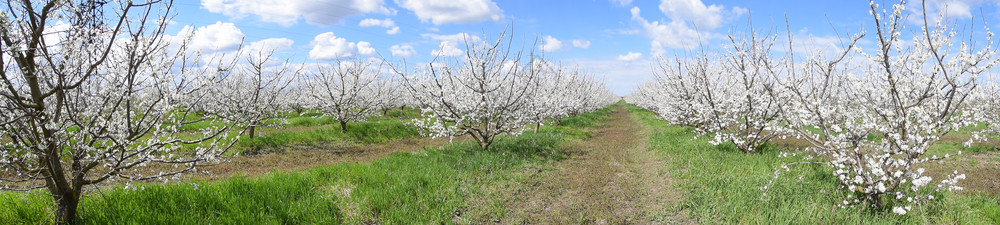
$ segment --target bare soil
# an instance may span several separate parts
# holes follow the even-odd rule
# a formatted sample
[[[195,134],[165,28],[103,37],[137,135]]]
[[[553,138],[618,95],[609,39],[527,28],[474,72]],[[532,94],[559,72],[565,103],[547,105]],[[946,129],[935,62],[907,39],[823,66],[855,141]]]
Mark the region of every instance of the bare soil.
[[[674,190],[670,175],[665,171],[664,158],[647,149],[649,128],[640,122],[619,105],[611,116],[596,130],[591,138],[567,143],[569,157],[543,169],[526,170],[521,173],[534,173],[523,183],[514,187],[518,189],[505,203],[512,213],[509,218],[492,221],[505,224],[682,224],[680,215],[664,215],[668,207],[682,200],[678,191]]]

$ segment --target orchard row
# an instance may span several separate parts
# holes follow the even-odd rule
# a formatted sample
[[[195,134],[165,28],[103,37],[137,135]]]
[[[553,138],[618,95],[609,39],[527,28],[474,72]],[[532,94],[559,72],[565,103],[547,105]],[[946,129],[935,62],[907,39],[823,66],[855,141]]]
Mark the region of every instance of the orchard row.
[[[182,173],[197,171],[201,166],[224,162],[224,155],[243,134],[252,139],[257,128],[292,111],[313,110],[340,121],[341,129],[385,108],[407,106],[419,109],[423,116],[412,122],[430,136],[445,137],[471,135],[485,151],[498,136],[518,133],[567,116],[596,109],[618,101],[603,84],[578,68],[567,67],[542,57],[532,49],[511,49],[512,36],[503,32],[492,42],[468,42],[465,56],[440,57],[429,63],[413,65],[372,58],[349,58],[333,63],[293,63],[269,50],[249,45],[233,53],[203,52],[192,48],[191,37],[172,37],[165,34],[173,4],[170,0],[138,4],[128,1],[12,1],[0,15],[0,37],[3,41],[0,84],[0,190],[13,191],[45,190],[57,201],[56,222],[63,223],[75,219],[77,206],[85,187],[113,180],[136,181],[167,179]],[[194,133],[179,127],[195,123],[211,124]]]
[[[832,167],[844,191],[851,194],[842,206],[866,205],[875,208],[891,206],[894,213],[905,214],[915,205],[933,200],[937,191],[961,189],[956,183],[965,176],[958,173],[936,178],[924,174],[923,163],[948,159],[952,156],[925,155],[929,148],[946,134],[962,129],[972,129],[972,138],[965,145],[997,135],[1000,130],[1000,91],[997,80],[988,73],[998,63],[997,51],[988,29],[974,41],[966,42],[957,37],[955,30],[943,23],[929,23],[925,20],[913,30],[906,26],[907,18],[927,18],[927,15],[908,15],[900,3],[887,10],[872,2],[872,21],[877,25],[874,32],[863,32],[842,40],[842,47],[835,49],[794,49],[794,37],[760,33],[730,34],[728,51],[723,54],[702,53],[696,57],[660,60],[657,78],[641,85],[626,101],[655,112],[663,119],[675,124],[694,127],[696,132],[714,139],[713,144],[731,143],[744,152],[756,152],[763,144],[776,137],[801,139],[809,143],[804,161],[786,164],[775,173],[775,177],[794,164],[820,164]],[[902,34],[911,34],[907,40]]]

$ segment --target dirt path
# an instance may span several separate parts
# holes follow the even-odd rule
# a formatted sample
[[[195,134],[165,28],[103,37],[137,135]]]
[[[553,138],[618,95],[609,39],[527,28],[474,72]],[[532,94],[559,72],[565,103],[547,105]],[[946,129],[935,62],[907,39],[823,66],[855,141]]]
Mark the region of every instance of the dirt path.
[[[514,213],[513,217],[500,222],[506,224],[677,224],[673,215],[664,215],[665,209],[680,199],[664,169],[662,158],[647,149],[649,129],[626,111],[622,105],[618,105],[610,118],[594,132],[594,137],[568,144],[570,155],[568,159],[553,163],[552,169],[541,172],[529,178],[527,183],[523,184],[508,205]]]

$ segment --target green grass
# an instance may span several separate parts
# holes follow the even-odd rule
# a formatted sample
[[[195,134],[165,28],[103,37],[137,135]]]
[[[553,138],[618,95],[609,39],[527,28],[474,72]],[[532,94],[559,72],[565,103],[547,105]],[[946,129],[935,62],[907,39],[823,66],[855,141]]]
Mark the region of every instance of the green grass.
[[[371,144],[378,143],[410,137],[418,136],[419,132],[417,128],[404,122],[397,120],[381,120],[348,124],[346,132],[342,132],[339,126],[297,131],[295,130],[279,130],[276,132],[260,135],[252,139],[244,137],[237,142],[237,151],[246,154],[251,154],[283,152],[285,147],[296,144],[312,145],[322,143],[343,142],[359,144]]]
[[[633,106],[628,106],[629,111],[638,115],[647,124],[655,128],[650,140],[650,148],[658,152],[667,159],[674,182],[687,198],[671,210],[684,213],[701,223],[750,224],[919,224],[927,223],[940,224],[988,224],[1000,222],[1000,207],[996,198],[947,193],[940,194],[937,201],[918,207],[906,215],[896,215],[887,210],[877,210],[860,207],[841,209],[837,204],[845,199],[846,193],[837,189],[838,183],[829,167],[818,165],[793,167],[777,179],[766,196],[762,197],[764,191],[760,189],[770,180],[776,168],[784,163],[803,160],[797,157],[781,158],[777,156],[782,150],[772,146],[753,154],[745,154],[725,145],[713,146],[704,138],[696,139],[690,128],[673,126],[664,121],[656,120],[652,113]]]
[[[486,213],[502,212],[502,203],[490,201],[484,205],[471,206],[466,200],[475,196],[481,196],[489,191],[482,189],[507,180],[520,168],[565,158],[559,146],[566,138],[564,133],[545,131],[501,138],[487,151],[478,150],[478,145],[472,142],[458,142],[441,147],[410,153],[397,153],[370,163],[347,163],[312,169],[304,172],[273,173],[260,177],[242,177],[216,182],[197,182],[174,184],[144,184],[134,188],[111,187],[85,195],[80,206],[81,219],[87,224],[342,224],[409,224],[452,223],[454,215],[461,214],[461,220],[467,220],[471,210]],[[28,193],[0,193],[0,214],[0,220],[12,224],[51,223],[52,199],[40,192]],[[385,121],[378,121],[373,127],[357,126],[351,132],[360,132],[366,135],[354,136],[360,140],[371,140],[398,135],[397,127],[378,125]],[[580,115],[586,119],[571,119],[572,125],[550,129],[580,133],[587,127],[598,124],[600,118],[606,117],[608,110]]]
[[[600,125],[600,122],[607,118],[613,110],[613,106],[596,110],[592,112],[584,113],[574,116],[563,118],[558,121],[550,121],[546,124],[551,124],[555,126],[543,126],[538,130],[541,132],[553,132],[560,133],[573,138],[586,138],[591,137],[590,133],[586,132],[583,128],[596,126]]]

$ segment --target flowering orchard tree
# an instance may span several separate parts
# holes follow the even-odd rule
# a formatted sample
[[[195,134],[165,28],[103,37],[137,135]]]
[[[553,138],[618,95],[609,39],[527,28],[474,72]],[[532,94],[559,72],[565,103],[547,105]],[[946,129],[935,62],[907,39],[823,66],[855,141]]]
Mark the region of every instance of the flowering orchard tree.
[[[379,104],[383,102],[382,92],[387,90],[379,86],[386,84],[381,76],[383,71],[382,62],[368,59],[357,58],[352,61],[338,61],[336,65],[320,65],[310,74],[305,75],[304,79],[301,83],[310,97],[304,100],[309,102],[310,108],[318,109],[326,115],[332,117],[340,123],[342,132],[346,132],[347,123],[353,121],[365,121],[367,117],[379,109]]]
[[[592,111],[614,103],[617,99],[612,93],[599,82],[582,73],[579,67],[571,68],[538,60],[534,65],[539,72],[536,84],[531,92],[532,94],[527,103],[529,112],[526,117],[535,124],[535,132],[537,132],[541,125],[546,122],[560,122],[561,118],[584,112]]]
[[[283,106],[282,98],[290,84],[300,73],[301,69],[294,68],[286,61],[281,61],[274,58],[274,50],[244,48],[239,60],[243,63],[236,64],[234,68],[225,71],[218,77],[219,81],[203,94],[213,104],[207,104],[214,108],[206,110],[214,113],[222,117],[239,117],[237,118],[227,118],[226,121],[238,120],[249,121],[247,132],[249,138],[254,138],[256,127],[261,126],[264,121],[280,117]]]
[[[7,10],[0,11],[0,39],[3,45],[0,63],[0,173],[0,189],[19,191],[45,189],[53,197],[57,207],[54,217],[57,223],[68,223],[75,219],[79,200],[86,186],[118,179],[133,181],[168,178],[184,172],[196,171],[199,166],[220,162],[218,157],[231,146],[235,138],[227,138],[228,131],[246,121],[238,120],[203,129],[196,134],[182,134],[177,127],[192,122],[185,114],[202,99],[186,95],[215,85],[210,77],[223,68],[179,68],[175,62],[198,62],[202,59],[186,56],[186,43],[176,43],[181,49],[170,53],[164,31],[172,5],[170,1],[139,3],[128,1],[9,1]],[[208,119],[225,120],[229,117],[212,118],[210,111]]]
[[[624,97],[624,101],[626,102],[648,110],[654,112],[659,112],[660,108],[659,104],[666,94],[662,89],[659,89],[659,84],[655,83],[660,80],[652,80],[654,81],[647,80],[646,82],[642,83],[630,94]],[[690,124],[680,124],[678,125],[691,126]],[[682,108],[686,109],[687,107]]]
[[[376,99],[376,106],[383,116],[387,115],[389,110],[395,108],[399,108],[401,109],[410,103],[410,98],[404,90],[403,84],[401,79],[393,77],[383,77],[378,80],[379,84],[376,87],[379,94]]]
[[[981,130],[972,132],[973,138],[965,145],[970,145],[976,142],[985,142],[993,140],[1000,139],[1000,106],[1000,81],[994,79],[984,81],[981,87],[970,99],[970,104],[972,108],[970,112],[975,117],[974,120],[979,122],[979,125],[986,126]]]
[[[699,58],[688,60],[677,58],[671,61],[663,58],[659,58],[658,72],[654,73],[656,79],[648,81],[641,86],[639,94],[646,97],[637,100],[650,102],[640,104],[659,114],[662,119],[678,125],[697,127],[704,127],[708,121],[713,121],[715,114],[712,110],[714,102],[710,100],[715,98],[713,92],[727,89],[708,89],[707,86],[713,84],[708,75],[716,76],[722,74],[718,67],[710,67],[708,56],[703,55]],[[710,116],[705,119],[701,116]]]
[[[775,37],[771,36],[760,38],[752,31],[748,40],[731,35],[732,50],[721,58],[710,57],[707,53],[691,59],[660,60],[657,79],[648,83],[649,88],[639,89],[649,93],[640,93],[646,101],[654,101],[647,104],[655,108],[657,113],[664,119],[674,124],[693,126],[696,132],[702,135],[715,135],[712,144],[731,143],[744,152],[754,152],[762,145],[772,138],[783,133],[783,127],[777,125],[782,108],[775,96],[774,80],[783,64],[770,56]],[[644,100],[641,98],[632,98],[632,100]]]
[[[964,42],[954,43],[954,32],[942,23],[929,25],[924,14],[924,24],[910,42],[900,39],[907,16],[902,4],[893,5],[891,13],[881,9],[872,1],[871,10],[876,25],[875,48],[871,50],[860,50],[854,44],[864,36],[857,35],[843,53],[831,60],[825,60],[818,56],[810,57],[805,64],[797,64],[796,74],[783,81],[790,109],[785,120],[798,136],[813,145],[808,149],[824,160],[819,162],[833,166],[842,188],[853,193],[849,199],[843,202],[843,206],[864,205],[882,209],[890,202],[894,213],[905,214],[914,205],[934,198],[933,192],[944,190],[960,190],[956,183],[965,176],[956,172],[943,178],[933,186],[933,178],[923,173],[922,163],[945,159],[951,156],[925,155],[929,147],[947,133],[976,123],[973,109],[968,101],[979,85],[978,77],[997,63],[996,50],[991,48],[991,33],[987,32],[986,46],[975,46]],[[845,62],[852,50],[859,54],[862,62],[852,63]]]
[[[404,79],[404,85],[418,102],[425,119],[417,119],[416,125],[426,130],[433,137],[453,137],[467,134],[474,138],[483,150],[488,150],[498,135],[518,132],[525,124],[532,123],[528,116],[529,99],[539,73],[537,66],[530,66],[537,60],[532,53],[527,60],[522,59],[523,51],[511,49],[512,39],[506,32],[501,33],[495,42],[474,43],[470,40],[466,41],[467,50],[464,57],[450,58],[443,58],[444,63],[437,62],[440,58],[436,58],[424,68],[408,74],[405,68],[393,66],[393,71]]]
[[[613,94],[606,86],[604,82],[595,79],[593,74],[585,74],[578,66],[569,71],[567,75],[571,77],[560,87],[564,88],[561,94],[565,96],[565,101],[559,106],[554,106],[565,109],[566,113],[555,117],[557,122],[561,124],[561,118],[568,116],[574,116],[581,113],[590,112],[613,104],[621,100],[621,98]]]

